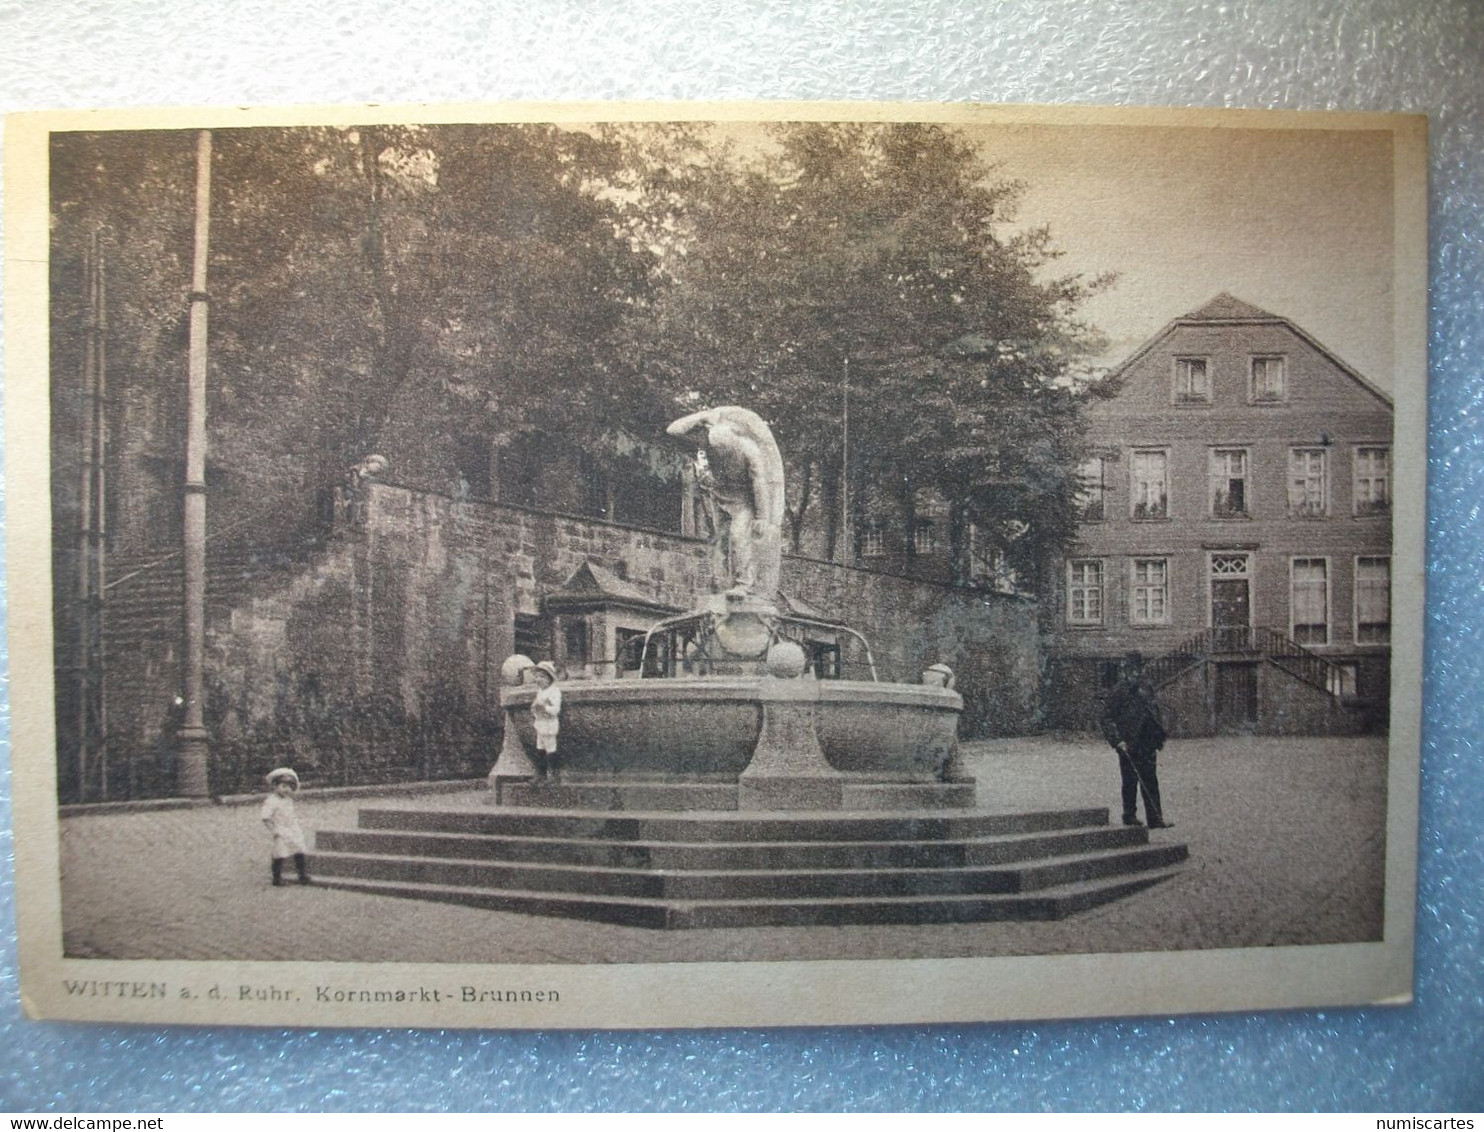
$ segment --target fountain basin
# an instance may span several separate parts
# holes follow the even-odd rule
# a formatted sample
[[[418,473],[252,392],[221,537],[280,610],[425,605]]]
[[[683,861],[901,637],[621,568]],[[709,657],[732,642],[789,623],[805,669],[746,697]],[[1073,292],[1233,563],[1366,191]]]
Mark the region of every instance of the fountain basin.
[[[819,745],[831,770],[884,782],[929,782],[937,780],[954,752],[962,698],[954,691],[932,686],[860,681],[783,680],[760,675],[575,681],[564,683],[559,746],[564,774],[650,778],[672,776],[701,781],[735,782],[751,762],[761,732],[765,705],[785,697],[791,704],[809,704]],[[504,689],[502,704],[526,755],[535,755],[535,737],[529,708],[536,691],[531,685]]]

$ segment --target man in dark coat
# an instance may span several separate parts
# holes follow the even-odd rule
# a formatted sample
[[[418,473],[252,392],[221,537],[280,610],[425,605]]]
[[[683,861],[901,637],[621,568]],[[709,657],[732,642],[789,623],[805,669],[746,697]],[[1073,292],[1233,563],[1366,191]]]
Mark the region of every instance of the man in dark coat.
[[[1157,773],[1157,753],[1165,742],[1166,734],[1152,689],[1142,677],[1142,656],[1132,651],[1125,659],[1122,679],[1108,696],[1101,721],[1102,731],[1109,744],[1118,752],[1122,784],[1123,824],[1138,825],[1137,798],[1142,793],[1147,824],[1150,829],[1167,828],[1171,825],[1163,819]]]

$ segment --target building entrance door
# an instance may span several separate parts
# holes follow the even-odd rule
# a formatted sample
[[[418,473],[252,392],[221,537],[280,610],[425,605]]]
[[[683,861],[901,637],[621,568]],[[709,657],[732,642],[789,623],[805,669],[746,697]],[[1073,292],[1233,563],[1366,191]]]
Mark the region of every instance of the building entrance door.
[[[1251,646],[1251,606],[1249,557],[1245,554],[1213,554],[1211,560],[1210,594],[1213,649],[1216,653],[1247,652]]]
[[[1251,733],[1255,728],[1257,721],[1257,664],[1249,662],[1222,662],[1216,664],[1216,730],[1218,734]]]

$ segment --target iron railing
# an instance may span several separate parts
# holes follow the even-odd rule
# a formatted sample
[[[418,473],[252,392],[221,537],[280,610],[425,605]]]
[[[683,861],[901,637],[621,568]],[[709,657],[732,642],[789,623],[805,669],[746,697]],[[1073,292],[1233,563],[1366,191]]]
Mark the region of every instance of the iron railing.
[[[1344,672],[1340,667],[1281,633],[1270,629],[1261,629],[1262,652],[1269,661],[1290,675],[1337,698],[1341,695],[1344,685]]]
[[[1271,628],[1242,626],[1219,626],[1204,630],[1184,640],[1167,653],[1145,663],[1143,670],[1145,678],[1156,689],[1166,686],[1192,668],[1223,657],[1247,656],[1266,660],[1293,677],[1337,698],[1342,695],[1345,673],[1339,666],[1302,645],[1285,634]]]

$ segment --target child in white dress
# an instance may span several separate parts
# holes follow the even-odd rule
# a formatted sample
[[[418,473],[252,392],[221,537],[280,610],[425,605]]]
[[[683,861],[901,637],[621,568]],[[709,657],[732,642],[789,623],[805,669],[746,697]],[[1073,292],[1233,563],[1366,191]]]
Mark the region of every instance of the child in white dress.
[[[304,885],[311,883],[307,871],[307,847],[304,834],[296,815],[293,796],[299,787],[299,780],[295,771],[287,767],[279,767],[266,776],[271,792],[260,810],[260,818],[273,836],[272,860],[271,865],[273,886],[282,886],[283,860],[292,857],[297,868],[299,884]]]
[[[539,689],[532,703],[532,711],[536,737],[538,774],[544,779],[550,774],[551,779],[556,782],[559,778],[559,764],[557,746],[562,700],[561,690],[556,685],[556,670],[551,662],[545,661],[535,666],[535,676]]]

